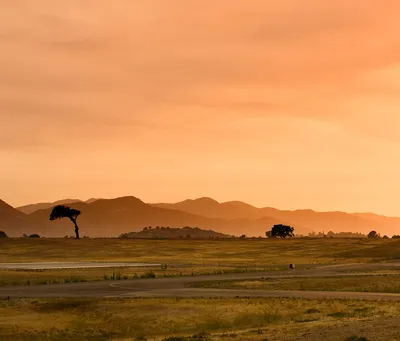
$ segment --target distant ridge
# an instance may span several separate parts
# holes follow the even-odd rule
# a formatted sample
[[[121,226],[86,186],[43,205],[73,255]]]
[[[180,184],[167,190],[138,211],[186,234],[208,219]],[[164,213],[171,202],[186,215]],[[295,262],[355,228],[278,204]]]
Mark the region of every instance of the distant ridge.
[[[83,202],[82,200],[78,199],[63,199],[53,202],[49,202],[33,204],[17,207],[18,210],[26,214],[30,214],[38,210],[51,208],[58,205],[67,205],[72,203]],[[91,198],[86,201],[85,202],[88,203],[92,203],[101,199],[97,198]]]
[[[58,205],[65,205],[78,202],[82,202],[81,200],[77,199],[63,199],[52,203],[48,202],[44,203],[31,204],[23,206],[17,207],[16,209],[26,214],[30,214],[38,210],[51,208]]]
[[[169,226],[174,229],[183,226],[195,226],[205,230],[213,230],[220,233],[238,236],[244,234],[250,237],[265,236],[265,232],[274,224],[282,224],[294,226],[296,234],[307,234],[313,232],[351,232],[367,234],[372,230],[376,230],[382,235],[400,234],[400,218],[383,216],[371,213],[319,212],[312,210],[281,210],[269,207],[259,208],[240,201],[219,202],[211,198],[206,197],[185,200],[177,203],[170,203],[148,204],[133,196],[127,196],[111,199],[90,199],[85,202],[79,199],[65,199],[50,203],[44,203],[29,205],[16,209],[0,200],[0,230],[4,230],[9,236],[18,236],[36,233],[45,237],[60,237],[71,234],[71,226],[69,221],[65,220],[50,222],[48,218],[52,207],[59,204],[66,204],[83,212],[79,218],[83,235],[95,237],[116,237],[123,233],[140,231],[144,226]]]
[[[354,213],[354,214],[337,211],[333,212],[318,212],[311,209],[289,210],[281,210],[269,207],[259,208],[240,201],[219,202],[209,198],[198,198],[200,199],[187,200],[172,204],[166,203],[154,204],[155,206],[170,209],[180,210],[186,212],[212,218],[233,219],[249,219],[254,221],[268,219],[275,219],[297,227],[297,233],[306,233],[324,231],[342,232],[346,231],[366,233],[372,230],[379,230],[383,234],[400,234],[400,218],[394,217],[388,217],[371,213]]]

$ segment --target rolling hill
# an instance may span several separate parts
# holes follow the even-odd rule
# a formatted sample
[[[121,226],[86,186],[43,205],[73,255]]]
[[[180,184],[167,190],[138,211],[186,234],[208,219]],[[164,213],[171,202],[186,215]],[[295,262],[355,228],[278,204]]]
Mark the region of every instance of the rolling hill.
[[[9,205],[4,201],[0,200],[0,230],[10,234],[10,231],[15,231],[18,233],[22,233],[19,229],[23,227],[27,218],[27,216],[22,212],[16,209]]]
[[[155,228],[148,229],[146,226],[142,231],[136,232],[131,232],[121,235],[120,238],[131,239],[195,239],[218,239],[231,238],[231,236],[210,230],[205,230],[196,228],[187,227],[179,228],[159,227]]]
[[[48,209],[58,205],[66,205],[79,202],[83,202],[82,200],[78,199],[63,199],[54,202],[50,202],[33,204],[17,207],[18,210],[26,214],[30,214],[43,209]],[[96,198],[91,198],[84,202],[88,203],[92,203],[100,199]]]
[[[77,199],[68,199],[51,203],[37,204],[25,206],[17,210],[0,200],[0,230],[4,230],[8,235],[17,237],[23,234],[31,234],[35,233],[47,237],[62,237],[73,233],[72,223],[66,219],[52,222],[48,219],[52,207],[58,204],[66,204],[83,212],[78,220],[81,230],[81,236],[86,235],[92,237],[116,237],[123,233],[140,231],[146,226],[168,226],[172,228],[180,228],[184,226],[189,226],[231,235],[264,236],[266,231],[275,224],[294,225],[297,234],[307,234],[313,231],[354,232],[360,232],[366,234],[373,229],[387,235],[400,234],[400,218],[382,216],[370,213],[318,212],[311,210],[280,210],[268,207],[258,208],[243,202],[235,201],[220,203],[210,198],[201,198],[193,200],[187,200],[173,204],[148,204],[132,196],[113,199],[91,199],[85,202]],[[22,212],[32,212],[28,214]]]
[[[173,204],[166,203],[152,204],[155,206],[170,209],[181,210],[190,213],[200,215],[207,217],[229,219],[240,219],[261,220],[265,217],[288,223],[296,228],[297,233],[306,233],[322,231],[328,232],[329,231],[338,232],[345,231],[358,232],[366,234],[372,230],[381,231],[379,233],[391,235],[400,233],[400,218],[394,217],[387,217],[370,213],[354,213],[354,214],[342,212],[318,212],[311,210],[280,210],[268,207],[260,208],[255,207],[243,202],[237,201],[232,201],[220,203],[210,198],[200,198],[193,200],[187,200]]]
[[[88,203],[80,201],[68,205],[73,208],[79,209],[82,213],[78,220],[82,236],[86,235],[92,237],[116,237],[123,233],[142,230],[144,226],[168,226],[172,228],[180,228],[184,226],[198,227],[204,229],[210,229],[221,233],[237,235],[246,234],[253,236],[265,235],[266,227],[278,223],[276,219],[265,218],[260,220],[242,219],[226,219],[205,217],[186,212],[158,207],[147,204],[137,198],[131,196],[112,199],[100,199]],[[38,210],[24,217],[19,223],[18,228],[14,228],[15,224],[9,224],[12,228],[0,225],[0,229],[3,228],[9,236],[17,236],[36,233],[46,237],[61,237],[72,234],[73,228],[71,222],[66,219],[50,222],[49,217],[52,207]]]

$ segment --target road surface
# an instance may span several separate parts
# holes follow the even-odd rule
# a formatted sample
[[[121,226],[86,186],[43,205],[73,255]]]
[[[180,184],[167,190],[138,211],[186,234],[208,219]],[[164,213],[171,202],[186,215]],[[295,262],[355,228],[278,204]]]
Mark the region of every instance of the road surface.
[[[320,277],[360,276],[366,275],[365,271],[390,267],[392,269],[400,266],[397,262],[388,264],[362,264],[338,266],[322,266],[315,269],[298,271],[281,271],[257,273],[244,273],[204,276],[183,277],[148,279],[142,279],[118,281],[104,281],[80,283],[45,285],[0,287],[0,297],[35,297],[39,298],[62,297],[176,297],[295,297],[312,299],[317,298],[345,298],[375,300],[387,300],[400,301],[400,294],[353,292],[302,291],[264,290],[251,290],[245,289],[235,290],[200,288],[192,287],[195,283],[209,281],[273,278]]]

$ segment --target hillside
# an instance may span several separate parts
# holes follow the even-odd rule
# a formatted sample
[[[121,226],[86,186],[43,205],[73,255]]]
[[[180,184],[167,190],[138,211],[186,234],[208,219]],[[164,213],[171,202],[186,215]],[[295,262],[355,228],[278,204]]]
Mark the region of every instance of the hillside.
[[[209,198],[203,198],[185,201],[173,204],[147,204],[133,196],[110,199],[90,199],[86,202],[76,199],[68,199],[52,203],[45,203],[44,209],[36,210],[39,204],[24,206],[29,211],[35,206],[35,211],[27,215],[0,200],[0,230],[4,230],[8,235],[17,237],[23,234],[38,234],[45,237],[62,237],[73,233],[72,223],[66,219],[50,222],[49,217],[52,207],[61,203],[66,203],[70,206],[83,211],[78,220],[82,236],[101,237],[116,237],[123,233],[139,231],[145,226],[169,226],[174,229],[184,226],[197,226],[201,229],[212,230],[220,233],[238,236],[244,234],[250,237],[264,236],[266,231],[275,224],[282,224],[294,226],[297,234],[307,234],[313,231],[338,232],[343,231],[360,232],[366,234],[373,229],[384,235],[400,234],[400,218],[386,217],[370,213],[318,212],[311,210],[302,210],[286,211],[268,207],[258,208],[239,201],[233,201],[221,203]]]
[[[187,200],[173,204],[169,203],[153,204],[153,206],[169,209],[180,210],[186,212],[211,218],[234,219],[240,219],[244,218],[249,219],[259,219],[268,215],[263,215],[256,207],[240,202],[230,202],[220,203],[210,198],[203,197],[195,200]]]
[[[261,220],[266,217],[287,223],[295,227],[297,233],[308,233],[314,231],[332,231],[334,232],[347,231],[367,233],[372,230],[376,230],[383,234],[393,235],[400,233],[400,218],[382,216],[370,213],[356,213],[354,214],[342,212],[318,212],[311,210],[280,210],[268,207],[260,208],[255,207],[243,202],[237,201],[232,201],[220,203],[210,198],[201,198],[193,200],[187,200],[173,204],[168,204],[162,203],[153,205],[157,207],[179,210],[212,218]]]
[[[98,198],[91,198],[86,201],[83,201],[79,199],[64,199],[53,202],[40,203],[32,204],[27,205],[18,207],[16,209],[26,214],[30,214],[35,212],[39,210],[48,209],[58,205],[67,205],[80,202],[92,203],[98,200],[101,200]]]
[[[82,236],[99,237],[116,237],[123,233],[134,231],[139,231],[145,226],[168,226],[175,228],[186,226],[197,226],[203,229],[211,229],[217,232],[236,235],[247,234],[251,236],[265,235],[267,228],[280,221],[273,219],[265,218],[260,220],[242,219],[235,219],[231,220],[205,217],[177,210],[172,210],[153,206],[131,196],[113,199],[99,199],[90,203],[82,202],[76,202],[68,205],[73,208],[79,209],[82,213],[78,220]],[[49,221],[49,217],[52,207],[33,212],[25,217],[18,229],[11,229],[4,225],[3,229],[11,236],[20,236],[24,233],[29,234],[36,233],[45,237],[62,237],[66,235],[72,235],[73,229],[71,222],[67,219],[53,221]]]
[[[186,239],[190,239],[231,238],[229,235],[220,233],[210,230],[205,230],[197,228],[186,227],[180,228],[161,227],[157,226],[156,228],[148,227],[144,228],[142,231],[136,232],[131,232],[121,235],[120,238],[135,239]]]
[[[0,200],[0,230],[5,232],[9,235],[12,235],[14,233],[21,234],[23,231],[19,229],[24,225],[27,216],[23,213],[9,205],[4,201]]]
[[[5,202],[1,200],[0,201],[0,224],[10,223],[12,224],[16,224],[19,222],[23,221],[26,217],[26,215],[22,212],[16,209],[9,205]]]
[[[64,199],[55,202],[49,203],[51,202],[41,203],[31,204],[23,206],[17,207],[16,209],[26,214],[30,214],[39,210],[48,209],[58,205],[67,205],[72,203],[81,202],[83,202],[81,200],[77,199]]]

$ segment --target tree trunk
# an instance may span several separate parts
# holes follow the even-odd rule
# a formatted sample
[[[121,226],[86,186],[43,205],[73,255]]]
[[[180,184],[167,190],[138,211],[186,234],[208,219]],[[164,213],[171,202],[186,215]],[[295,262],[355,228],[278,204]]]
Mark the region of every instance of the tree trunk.
[[[75,219],[72,219],[73,222],[75,226],[75,229],[76,239],[80,239],[79,234],[79,228],[77,224]]]

